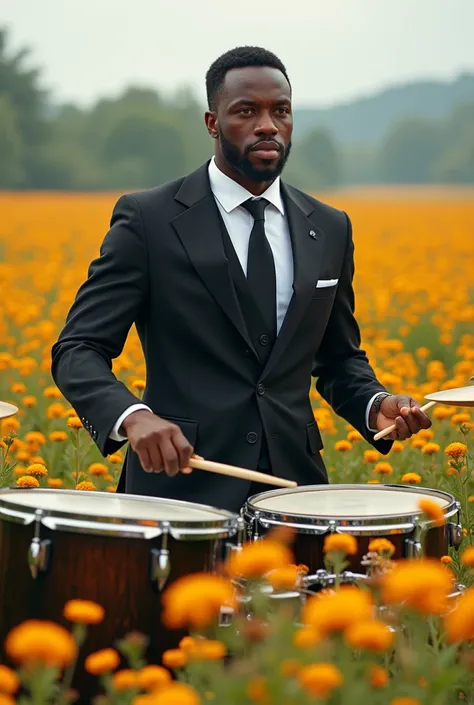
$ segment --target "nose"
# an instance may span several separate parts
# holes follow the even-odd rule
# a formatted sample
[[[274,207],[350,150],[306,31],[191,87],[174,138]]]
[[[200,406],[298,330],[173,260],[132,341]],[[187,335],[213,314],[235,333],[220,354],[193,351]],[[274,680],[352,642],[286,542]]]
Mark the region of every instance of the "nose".
[[[261,114],[260,119],[257,123],[254,131],[256,135],[273,135],[277,134],[279,130],[273,121],[271,114],[268,112]]]

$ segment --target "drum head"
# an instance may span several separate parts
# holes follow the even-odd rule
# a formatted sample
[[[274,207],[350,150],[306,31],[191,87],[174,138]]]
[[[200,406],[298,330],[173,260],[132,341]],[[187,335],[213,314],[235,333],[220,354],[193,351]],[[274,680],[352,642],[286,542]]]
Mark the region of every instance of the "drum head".
[[[428,498],[436,502],[446,510],[454,503],[454,497],[441,491],[431,489],[384,485],[370,486],[362,485],[332,485],[300,487],[295,489],[274,490],[256,495],[249,500],[248,504],[254,511],[274,514],[279,513],[286,516],[352,519],[357,518],[366,519],[420,515],[421,511],[418,506],[420,499]]]

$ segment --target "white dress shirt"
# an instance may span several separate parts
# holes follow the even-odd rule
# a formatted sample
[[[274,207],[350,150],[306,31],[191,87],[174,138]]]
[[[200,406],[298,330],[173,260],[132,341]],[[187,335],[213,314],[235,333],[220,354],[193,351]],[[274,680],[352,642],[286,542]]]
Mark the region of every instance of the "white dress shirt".
[[[290,233],[280,187],[280,177],[278,176],[261,196],[270,202],[265,211],[265,233],[273,253],[276,275],[276,289],[277,335],[280,329],[293,293],[293,258]],[[211,190],[245,275],[247,271],[247,259],[250,236],[254,221],[250,213],[241,205],[247,200],[256,197],[220,170],[212,157],[208,170]],[[134,411],[141,409],[151,410],[145,404],[135,404],[126,409],[118,419],[109,437],[117,442],[127,439],[117,432],[125,418]],[[366,425],[368,426],[369,411],[376,394],[368,405],[366,416]]]

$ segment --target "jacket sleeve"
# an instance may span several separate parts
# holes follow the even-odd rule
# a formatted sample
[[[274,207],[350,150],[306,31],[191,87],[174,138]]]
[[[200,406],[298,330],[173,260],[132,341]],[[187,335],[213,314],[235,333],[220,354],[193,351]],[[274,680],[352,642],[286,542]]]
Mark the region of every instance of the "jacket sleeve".
[[[121,354],[131,325],[141,317],[148,290],[148,270],[144,228],[138,204],[134,196],[122,196],[115,205],[110,222],[110,228],[102,243],[99,256],[90,264],[86,281],[80,287],[67,317],[65,325],[52,349],[52,375],[59,389],[74,408],[104,457],[118,449],[124,442],[113,441],[109,436],[118,418],[129,406],[140,402],[112,372],[112,360]]]
[[[336,413],[355,427],[364,437],[369,442],[383,454],[388,454],[393,442],[382,440],[374,443],[374,433],[369,430],[366,424],[366,409],[375,393],[387,391],[377,380],[374,371],[370,365],[365,352],[360,347],[361,341],[359,327],[355,318],[355,299],[353,287],[354,267],[354,247],[350,218],[344,213],[347,223],[347,244],[345,258],[331,315],[321,344],[315,356],[313,367],[313,376],[317,378],[316,387],[321,396],[329,403]]]

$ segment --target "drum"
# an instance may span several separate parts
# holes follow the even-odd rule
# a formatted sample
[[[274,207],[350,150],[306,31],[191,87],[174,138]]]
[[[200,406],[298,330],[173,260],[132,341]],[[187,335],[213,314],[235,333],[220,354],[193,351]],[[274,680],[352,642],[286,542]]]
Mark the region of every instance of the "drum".
[[[161,590],[183,575],[201,571],[212,572],[224,555],[226,539],[236,536],[243,521],[234,514],[207,506],[174,500],[97,492],[14,488],[0,491],[0,640],[4,662],[3,644],[9,629],[30,618],[52,620],[71,628],[62,616],[63,605],[72,598],[94,600],[106,609],[103,624],[89,627],[87,640],[79,659],[74,686],[81,694],[80,704],[89,703],[97,691],[97,680],[88,676],[83,667],[83,658],[93,651],[114,645],[118,639],[133,631],[141,632],[150,639],[147,658],[150,663],[159,663],[163,650],[177,646],[183,632],[166,630],[161,623]]]
[[[451,494],[434,489],[393,485],[382,485],[343,484],[331,485],[304,486],[293,489],[281,489],[260,493],[250,498],[242,510],[249,539],[257,539],[273,527],[283,525],[293,527],[296,531],[296,539],[293,548],[296,562],[307,566],[313,575],[318,571],[323,585],[325,576],[323,546],[325,536],[331,532],[348,533],[358,538],[358,553],[347,558],[349,572],[346,577],[350,580],[352,572],[361,575],[365,574],[362,563],[363,557],[367,553],[370,540],[376,537],[388,538],[395,547],[394,559],[424,555],[439,558],[447,554],[450,546],[458,546],[462,537],[462,528],[460,522],[460,505]],[[418,504],[421,498],[428,498],[438,503],[442,508],[446,521],[445,526],[435,527],[432,522],[424,522]]]

